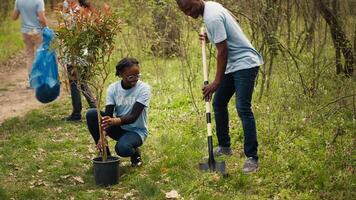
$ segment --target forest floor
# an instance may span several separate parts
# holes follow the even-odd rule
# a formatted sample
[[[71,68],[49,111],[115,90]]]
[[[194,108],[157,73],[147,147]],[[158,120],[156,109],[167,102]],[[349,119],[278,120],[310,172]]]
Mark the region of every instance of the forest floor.
[[[350,96],[354,87],[354,81],[333,76],[334,70],[325,71],[320,80],[321,88],[317,96],[312,98],[302,94],[295,69],[276,69],[270,93],[259,100],[261,82],[257,84],[253,99],[253,108],[257,125],[260,167],[258,172],[247,175],[241,172],[245,156],[243,152],[244,136],[241,124],[236,111],[233,97],[229,105],[231,146],[233,150],[233,156],[218,158],[225,161],[229,177],[224,177],[214,173],[203,173],[198,170],[198,165],[207,154],[205,104],[201,97],[201,87],[202,79],[201,70],[200,47],[198,39],[191,42],[194,47],[189,55],[189,60],[197,69],[189,69],[177,58],[158,58],[147,55],[138,47],[142,40],[129,32],[124,32],[118,40],[118,46],[125,48],[123,44],[135,46],[130,55],[138,58],[141,66],[142,80],[152,87],[152,95],[149,108],[149,135],[141,148],[143,164],[139,169],[130,167],[130,158],[121,158],[119,184],[105,188],[99,187],[94,183],[92,159],[98,155],[84,119],[81,123],[71,123],[61,120],[72,110],[69,98],[61,98],[47,105],[41,105],[36,102],[33,90],[27,90],[27,70],[24,66],[23,53],[19,50],[14,51],[19,53],[8,59],[0,69],[1,106],[9,109],[0,112],[4,122],[0,124],[0,199],[86,199],[165,199],[170,194],[175,199],[199,199],[204,200],[227,199],[298,199],[302,200],[329,199],[355,199],[355,164],[354,160],[355,135],[355,111],[349,107],[356,104],[352,98],[345,99],[345,105],[336,100],[343,96]],[[116,62],[124,57],[119,51],[112,58],[110,83],[119,80],[114,75]],[[189,77],[190,73],[194,73],[191,90],[185,77]],[[109,138],[109,146],[113,153],[115,142]],[[218,146],[213,122],[214,146]],[[277,60],[276,65],[283,66],[284,60]],[[85,115],[86,105],[81,113]],[[61,90],[61,97],[66,93]],[[20,36],[15,40],[21,42]],[[16,113],[11,118],[10,113]],[[122,41],[135,41],[129,43]],[[0,38],[6,34],[0,34]]]

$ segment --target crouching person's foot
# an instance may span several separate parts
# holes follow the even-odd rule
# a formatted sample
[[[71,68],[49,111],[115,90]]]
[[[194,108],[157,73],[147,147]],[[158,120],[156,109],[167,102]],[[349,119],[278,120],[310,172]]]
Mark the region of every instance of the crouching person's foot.
[[[74,115],[72,114],[68,116],[62,119],[66,121],[76,122],[80,122],[81,120],[81,115]]]
[[[219,147],[215,148],[213,152],[215,157],[218,157],[224,155],[228,155],[228,156],[232,155],[232,151],[230,147],[226,147],[218,146]]]
[[[248,174],[248,173],[252,173],[257,171],[259,166],[258,161],[258,160],[252,157],[248,157],[250,158],[247,158],[245,162],[243,167],[242,172]]]
[[[143,162],[142,161],[141,155],[139,150],[137,149],[135,154],[131,156],[131,166],[133,167],[137,167],[141,166]]]

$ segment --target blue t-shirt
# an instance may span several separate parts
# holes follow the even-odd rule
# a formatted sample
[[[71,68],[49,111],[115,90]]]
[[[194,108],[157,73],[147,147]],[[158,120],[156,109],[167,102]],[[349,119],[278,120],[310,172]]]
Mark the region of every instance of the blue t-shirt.
[[[38,12],[44,11],[45,9],[43,0],[16,0],[15,3],[15,11],[19,11],[22,23],[22,27],[21,29],[22,33],[38,32],[39,33],[41,32],[42,28],[37,16]]]
[[[121,81],[116,81],[118,82],[113,83],[108,87],[107,92],[106,105],[115,105],[114,112],[114,116],[118,117],[130,114],[135,103],[137,102],[142,104],[145,106],[142,112],[138,118],[134,123],[130,124],[122,125],[121,128],[125,130],[139,134],[143,142],[148,135],[147,122],[147,108],[149,104],[151,93],[150,86],[147,84],[139,80],[133,88],[127,89],[122,88]]]
[[[220,4],[216,2],[207,1],[205,4],[203,18],[207,31],[209,41],[215,44],[219,43],[225,40],[227,41],[228,49],[228,59],[225,74],[235,72],[239,70],[251,68],[259,66],[264,63],[262,57],[255,49],[245,35],[239,25],[227,9],[226,9]]]

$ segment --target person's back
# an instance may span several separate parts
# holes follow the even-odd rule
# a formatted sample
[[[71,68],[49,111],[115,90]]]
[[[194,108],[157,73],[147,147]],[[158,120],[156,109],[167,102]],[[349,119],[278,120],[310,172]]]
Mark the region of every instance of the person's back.
[[[243,32],[240,26],[234,18],[229,11],[220,4],[216,2],[211,1],[207,1],[205,4],[203,17],[205,24],[207,28],[207,32],[209,40],[214,44],[218,43],[224,40],[226,40],[228,44],[228,60],[225,72],[226,74],[240,70],[251,68],[262,65],[263,61],[262,57],[254,48]]]
[[[41,43],[42,39],[42,29],[47,26],[47,20],[45,16],[44,0],[15,0],[15,8],[12,15],[13,20],[17,20],[21,16],[21,30],[26,49],[26,61],[28,69],[28,73],[30,74],[32,69],[32,65],[35,55],[36,50]]]
[[[22,27],[21,29],[22,33],[30,33],[34,32],[36,33],[41,32],[42,28],[42,26],[38,18],[38,13],[42,11],[44,11],[44,4],[43,0],[16,0],[15,7],[15,9],[19,11],[20,13],[22,23]]]

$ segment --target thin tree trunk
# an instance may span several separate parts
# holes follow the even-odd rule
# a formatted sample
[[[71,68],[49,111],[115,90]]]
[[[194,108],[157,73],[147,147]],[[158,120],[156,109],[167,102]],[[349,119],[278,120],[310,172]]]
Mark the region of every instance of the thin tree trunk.
[[[314,0],[316,6],[327,23],[329,25],[332,37],[332,38],[334,42],[335,49],[341,49],[342,52],[345,59],[345,64],[343,70],[344,74],[348,76],[352,76],[353,75],[354,61],[354,57],[351,44],[342,28],[342,27],[336,15],[325,5],[325,1],[323,0]]]

